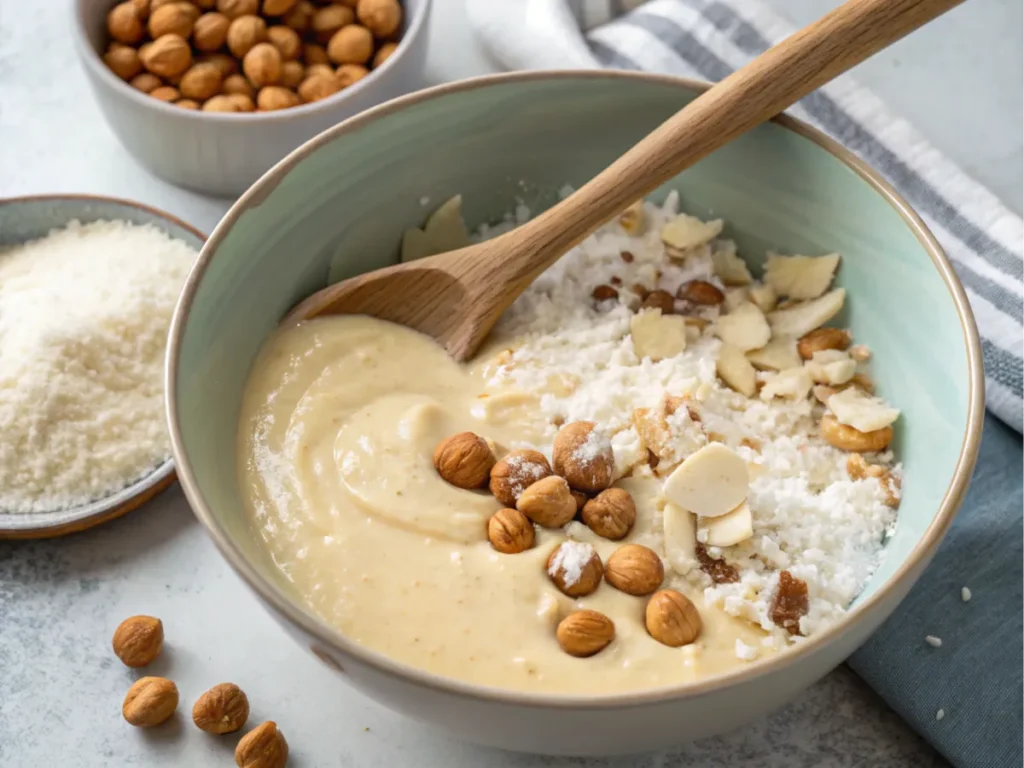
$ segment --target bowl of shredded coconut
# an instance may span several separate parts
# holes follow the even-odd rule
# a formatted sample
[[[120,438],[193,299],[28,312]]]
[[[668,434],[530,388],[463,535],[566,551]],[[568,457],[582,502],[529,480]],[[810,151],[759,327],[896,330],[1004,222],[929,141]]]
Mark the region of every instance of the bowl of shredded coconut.
[[[281,328],[280,321],[296,303],[333,281],[499,234],[550,208],[707,87],[699,82],[636,73],[513,73],[447,85],[388,103],[331,129],[290,155],[240,198],[205,246],[172,320],[167,366],[168,410],[174,455],[184,492],[219,549],[292,636],[345,679],[386,704],[467,740],[519,751],[599,755],[647,751],[734,729],[784,703],[844,660],[893,612],[935,553],[965,493],[978,448],[983,407],[980,345],[963,289],[926,225],[879,175],[826,136],[785,116],[755,129],[623,211],[540,276],[507,311],[475,360],[457,365],[428,339],[369,317],[330,317]]]
[[[164,414],[163,361],[171,312],[204,237],[197,231],[169,215],[135,203],[90,196],[49,196],[0,200],[0,434],[0,538],[52,536],[87,528],[137,507],[170,484],[175,478]]]

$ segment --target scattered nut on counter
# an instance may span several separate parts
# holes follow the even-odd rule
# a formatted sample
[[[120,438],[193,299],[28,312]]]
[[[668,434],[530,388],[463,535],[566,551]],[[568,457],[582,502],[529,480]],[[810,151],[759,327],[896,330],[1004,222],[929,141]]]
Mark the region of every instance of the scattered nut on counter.
[[[355,0],[325,5],[303,0],[182,0],[163,1],[126,0],[113,6],[107,16],[108,44],[102,58],[113,74],[150,96],[188,110],[215,112],[277,111],[326,98],[354,84],[385,63],[400,43],[403,9],[400,0]],[[241,71],[249,90],[241,91],[238,81],[227,82]]]
[[[138,727],[149,727],[158,725],[171,717],[178,706],[179,697],[176,685],[170,680],[160,677],[143,677],[135,682],[128,691],[122,706],[122,713],[125,720],[132,725]]]
[[[163,644],[163,628],[161,620],[152,616],[139,615],[127,618],[115,629],[112,642],[114,652],[126,666],[134,668],[143,667],[153,662],[161,653]]]
[[[274,721],[266,721],[247,733],[238,743],[235,750],[235,758],[238,768],[282,768],[286,765],[288,756],[288,745],[282,733]]]
[[[212,734],[222,734],[233,733],[243,727],[249,716],[249,703],[245,694],[237,685],[230,683],[223,683],[214,686],[201,695],[194,705],[192,712],[193,722],[199,729]]]

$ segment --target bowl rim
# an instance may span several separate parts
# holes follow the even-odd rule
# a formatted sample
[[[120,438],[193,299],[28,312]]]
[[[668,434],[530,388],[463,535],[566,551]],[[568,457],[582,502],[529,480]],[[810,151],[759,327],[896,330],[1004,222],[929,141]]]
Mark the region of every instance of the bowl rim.
[[[200,490],[185,452],[179,423],[178,394],[178,359],[186,322],[200,282],[222,240],[247,208],[260,204],[294,165],[330,142],[377,119],[423,101],[500,84],[558,80],[599,79],[648,82],[674,86],[700,94],[712,87],[711,83],[669,75],[615,70],[544,70],[491,74],[436,86],[395,99],[356,115],[308,140],[269,170],[234,203],[209,237],[187,279],[172,319],[168,349],[165,387],[173,454],[178,464],[179,480],[191,507],[233,569],[276,612],[327,647],[349,656],[378,672],[439,693],[487,701],[551,709],[600,710],[695,698],[783,670],[830,644],[901,586],[918,566],[928,563],[947,531],[965,495],[977,457],[984,416],[984,385],[981,346],[973,314],[962,286],[942,248],[918,214],[885,179],[851,151],[817,129],[785,114],[771,120],[821,147],[853,171],[895,209],[927,253],[954,301],[963,334],[968,364],[968,399],[964,433],[955,469],[934,518],[906,558],[876,592],[845,614],[841,620],[796,646],[754,664],[695,682],[600,695],[520,691],[473,683],[429,672],[358,644],[299,607],[281,588],[259,574],[212,512]]]
[[[433,0],[421,0],[416,13],[410,17],[410,23],[402,36],[394,53],[378,68],[370,70],[366,77],[326,98],[294,107],[266,112],[251,112],[233,113],[183,109],[149,96],[115,75],[103,61],[101,53],[91,45],[86,28],[87,18],[86,0],[76,0],[73,23],[75,43],[79,56],[87,67],[106,85],[145,108],[153,108],[162,113],[199,121],[247,123],[253,125],[279,122],[314,114],[327,108],[340,105],[349,97],[353,97],[375,84],[380,78],[374,76],[379,72],[386,74],[407,54],[410,46],[401,44],[408,40],[415,39],[424,33]]]

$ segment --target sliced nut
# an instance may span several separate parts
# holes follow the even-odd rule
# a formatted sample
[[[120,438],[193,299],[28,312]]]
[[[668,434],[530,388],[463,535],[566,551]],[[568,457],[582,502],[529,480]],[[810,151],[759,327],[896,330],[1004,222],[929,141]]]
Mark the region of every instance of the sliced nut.
[[[699,541],[707,546],[724,547],[732,546],[752,537],[753,533],[752,513],[746,501],[725,515],[715,518],[699,519],[697,535]]]
[[[880,399],[866,394],[856,387],[850,387],[829,398],[828,405],[839,423],[856,429],[862,432],[872,432],[891,425],[899,416],[899,410],[888,406]]]
[[[114,652],[125,665],[132,668],[144,667],[154,661],[161,654],[164,635],[161,620],[152,616],[138,615],[127,618],[116,628],[112,642]]]
[[[720,348],[716,368],[717,374],[727,386],[748,397],[753,397],[757,390],[757,379],[755,369],[742,350],[729,344],[723,343]]]
[[[642,199],[634,202],[624,211],[619,216],[618,221],[623,230],[629,234],[635,236],[640,235],[644,230],[646,221],[644,209],[644,203]]]
[[[797,342],[790,338],[782,336],[772,338],[763,348],[747,352],[746,357],[757,369],[778,371],[801,366],[801,359],[797,349]]]
[[[574,518],[576,513],[576,500],[572,497],[569,486],[564,478],[557,476],[548,476],[530,485],[522,492],[516,504],[516,509],[534,522],[546,528],[558,528],[564,526]]]
[[[640,359],[649,358],[655,362],[676,356],[686,349],[686,320],[680,316],[664,314],[661,310],[655,309],[641,312],[631,317],[630,328],[635,353]]]
[[[596,301],[603,301],[618,298],[618,290],[609,285],[603,284],[595,287],[592,292],[592,298]]]
[[[707,306],[716,306],[725,301],[725,294],[712,283],[702,280],[692,280],[681,285],[677,292],[677,297],[695,304]]]
[[[764,347],[770,340],[772,332],[763,312],[752,303],[746,302],[730,313],[719,317],[715,324],[715,332],[724,342],[745,352]]]
[[[712,252],[711,256],[715,275],[727,286],[740,286],[752,284],[753,279],[748,267],[743,259],[738,256],[733,243],[729,242],[722,244]]]
[[[839,386],[845,384],[851,380],[856,370],[856,363],[845,351],[835,350],[824,350],[815,352],[811,360],[806,361],[805,366],[815,382],[835,386]]]
[[[858,387],[866,393],[869,394],[873,394],[875,390],[874,382],[867,374],[857,373],[850,379],[849,384]]]
[[[838,254],[831,254],[819,257],[797,256],[784,256],[776,254],[769,254],[765,266],[764,281],[775,289],[779,295],[797,299],[816,299],[827,291],[838,267],[840,258]]]
[[[560,544],[549,556],[546,567],[550,579],[561,592],[571,597],[581,597],[593,593],[599,586],[604,574],[604,568],[599,556],[591,544],[569,540]]]
[[[732,287],[727,287],[724,293],[725,297],[722,308],[721,306],[722,313],[730,313],[734,311],[744,304],[750,302],[749,289],[745,286],[734,286]]]
[[[842,424],[831,414],[824,414],[819,427],[822,438],[832,446],[845,451],[863,453],[871,453],[883,451],[889,446],[893,437],[893,428],[889,426],[869,432],[862,432],[850,426]]]
[[[801,400],[807,397],[813,385],[813,380],[809,372],[803,366],[780,371],[769,377],[761,388],[760,397],[763,401],[769,401],[774,398],[779,398],[793,400]]]
[[[433,456],[434,466],[445,481],[460,488],[469,489],[481,488],[488,480],[490,472],[496,461],[493,452],[485,440],[472,432],[463,432],[451,436],[440,442],[435,449]]]
[[[566,424],[560,429],[554,441],[552,455],[554,473],[563,476],[573,489],[589,493],[598,493],[610,485],[614,469],[614,456],[610,441],[596,426],[593,422],[579,421]]]
[[[532,523],[526,515],[516,509],[504,508],[495,513],[488,521],[487,529],[488,539],[495,550],[505,554],[517,554],[527,550],[533,546],[535,538],[535,531]]]
[[[828,398],[837,393],[839,390],[833,387],[824,385],[815,385],[812,389],[812,393],[816,400],[823,404],[827,404]]]
[[[615,624],[605,615],[592,610],[577,610],[565,617],[558,625],[556,632],[556,638],[563,651],[575,657],[587,657],[595,655],[611,643],[615,635]]]
[[[802,359],[811,360],[816,352],[827,350],[846,350],[850,344],[851,336],[848,330],[827,327],[821,327],[811,331],[800,338],[797,343],[797,349]]]
[[[178,691],[173,681],[160,677],[142,677],[130,687],[123,702],[122,713],[125,720],[132,725],[138,727],[150,727],[162,723],[171,717],[176,709],[179,699]]]
[[[238,743],[235,750],[235,757],[237,768],[282,768],[286,765],[289,751],[287,742],[274,721],[266,721],[247,733]]]
[[[532,484],[551,475],[551,467],[544,455],[537,451],[523,449],[510,452],[494,465],[490,472],[489,490],[504,505],[514,507],[523,491]]]
[[[661,240],[665,245],[680,251],[685,251],[707,243],[718,236],[722,230],[725,223],[720,219],[704,222],[698,218],[684,214],[679,214],[667,222],[663,227],[660,233]]]
[[[689,599],[675,590],[665,589],[654,593],[648,601],[645,611],[645,623],[648,633],[658,642],[671,647],[680,647],[693,642],[699,635],[702,629],[702,621],[697,609]]]
[[[249,716],[249,702],[244,692],[234,683],[223,683],[214,686],[202,694],[194,704],[192,712],[193,721],[199,729],[209,733],[218,734],[233,733],[243,727]]]
[[[601,492],[594,498],[586,501],[582,509],[582,520],[594,533],[607,539],[616,540],[622,539],[628,534],[636,519],[636,508],[632,496],[622,488],[610,488]]]
[[[674,571],[681,575],[685,575],[698,566],[699,562],[697,558],[695,516],[691,513],[675,504],[667,502],[663,511],[663,529],[666,560]]]
[[[742,503],[746,498],[749,481],[747,465],[743,458],[721,443],[709,443],[684,461],[666,480],[663,490],[665,497],[673,503],[702,517],[717,517],[728,513]]]
[[[778,298],[777,293],[771,285],[765,284],[759,284],[750,286],[749,293],[749,299],[765,313],[772,311],[776,308]]]
[[[830,321],[842,308],[845,298],[845,289],[839,288],[810,301],[797,303],[784,309],[778,309],[768,314],[768,321],[774,334],[799,338]]]
[[[605,567],[605,580],[615,588],[630,595],[639,596],[650,594],[660,586],[664,578],[664,567],[661,559],[652,549],[636,544],[627,544],[618,549],[609,557]]]

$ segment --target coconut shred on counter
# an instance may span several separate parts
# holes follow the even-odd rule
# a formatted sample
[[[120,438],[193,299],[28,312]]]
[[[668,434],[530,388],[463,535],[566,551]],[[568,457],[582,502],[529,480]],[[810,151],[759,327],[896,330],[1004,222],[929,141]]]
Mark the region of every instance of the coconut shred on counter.
[[[361,316],[320,318],[277,331],[264,345],[247,381],[239,429],[239,477],[250,521],[275,561],[313,611],[361,644],[424,670],[499,688],[582,694],[633,690],[685,683],[729,671],[794,645],[840,618],[872,574],[896,521],[902,473],[888,449],[899,413],[873,394],[869,349],[829,325],[848,298],[833,282],[841,257],[768,254],[763,280],[755,280],[718,222],[680,214],[674,193],[661,207],[639,201],[549,268],[507,311],[474,362],[457,365],[433,340],[400,326]]]

